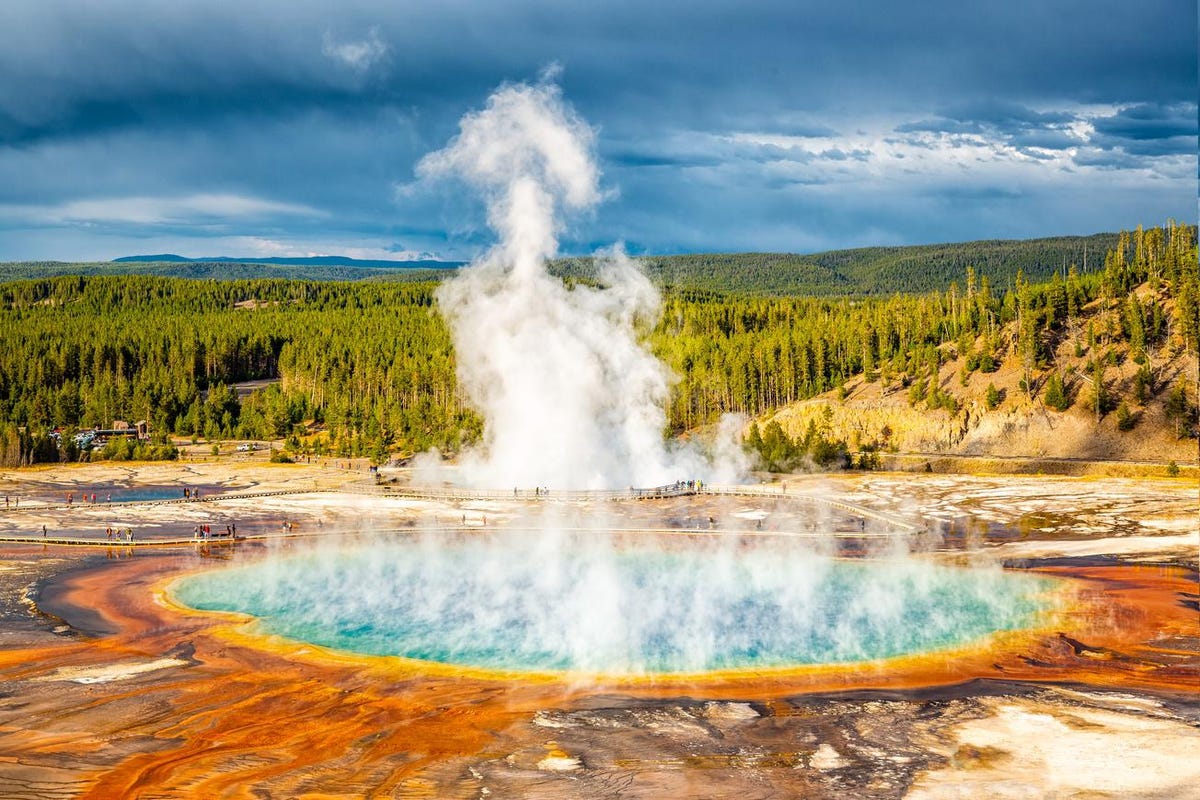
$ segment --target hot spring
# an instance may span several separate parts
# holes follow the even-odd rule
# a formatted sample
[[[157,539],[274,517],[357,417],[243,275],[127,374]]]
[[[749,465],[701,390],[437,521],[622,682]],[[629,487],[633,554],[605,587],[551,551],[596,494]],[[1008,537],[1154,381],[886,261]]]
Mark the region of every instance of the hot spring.
[[[356,546],[320,549],[182,577],[171,589],[176,600],[197,610],[241,612],[255,617],[260,631],[354,653],[400,657],[490,670],[628,675],[740,670],[868,661],[965,645],[996,632],[1031,627],[1049,606],[1050,581],[1025,574],[938,566],[913,560],[842,560],[821,556],[785,540],[764,543],[637,540],[602,533],[503,533],[470,535],[426,534]]]

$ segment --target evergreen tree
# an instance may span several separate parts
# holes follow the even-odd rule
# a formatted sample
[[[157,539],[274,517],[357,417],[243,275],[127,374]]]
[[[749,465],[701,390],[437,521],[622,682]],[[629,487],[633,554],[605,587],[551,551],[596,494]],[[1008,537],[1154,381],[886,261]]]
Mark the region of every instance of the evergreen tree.
[[[1059,372],[1055,371],[1050,374],[1045,385],[1043,399],[1046,406],[1060,412],[1065,411],[1071,404],[1061,376]]]
[[[1003,399],[1003,393],[989,381],[985,395],[985,405],[988,410],[994,410],[999,406]]]

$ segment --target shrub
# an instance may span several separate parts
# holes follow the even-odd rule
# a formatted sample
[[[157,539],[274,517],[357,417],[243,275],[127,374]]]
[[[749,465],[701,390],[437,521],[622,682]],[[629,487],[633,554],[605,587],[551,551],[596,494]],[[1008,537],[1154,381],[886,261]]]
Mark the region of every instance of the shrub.
[[[866,449],[860,453],[856,466],[861,470],[877,470],[881,469],[882,463],[879,455],[877,451],[873,449]]]
[[[988,410],[995,410],[1000,404],[1004,398],[1003,392],[995,387],[993,383],[989,383],[985,395],[985,404]]]
[[[910,388],[908,394],[910,405],[914,405],[926,398],[928,386],[926,380],[923,378],[912,384]]]
[[[1133,428],[1136,424],[1137,420],[1130,410],[1126,402],[1122,401],[1116,410],[1116,420],[1118,429],[1122,431],[1127,431]]]

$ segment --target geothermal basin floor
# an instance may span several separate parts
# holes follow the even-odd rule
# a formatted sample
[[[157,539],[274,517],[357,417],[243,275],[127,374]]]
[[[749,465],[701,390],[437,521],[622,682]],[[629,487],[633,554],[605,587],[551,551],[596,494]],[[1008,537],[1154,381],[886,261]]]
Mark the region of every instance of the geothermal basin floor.
[[[47,532],[103,541],[105,526],[134,527],[135,541],[191,537],[192,526],[237,524],[239,533],[272,540],[156,548],[0,543],[0,796],[591,797],[737,796],[874,797],[1188,797],[1200,783],[1200,705],[1200,623],[1197,619],[1195,485],[1179,480],[863,474],[787,477],[788,483],[879,512],[921,518],[932,531],[925,535],[855,541],[852,516],[835,514],[819,521],[845,535],[824,545],[832,555],[890,554],[899,541],[925,559],[949,563],[999,563],[1077,581],[1091,617],[984,654],[865,665],[817,675],[745,675],[711,680],[567,683],[372,660],[254,635],[234,621],[181,611],[161,601],[161,586],[180,574],[303,544],[282,534],[314,534],[322,542],[382,529],[493,530],[548,512],[563,526],[654,529],[733,536],[777,529],[806,530],[813,510],[773,498],[681,497],[639,502],[546,504],[494,500],[448,501],[382,496],[364,471],[286,465],[212,463],[73,467],[0,473],[0,486],[12,496],[57,496],[110,485],[197,486],[201,491],[260,494],[216,503],[141,503],[109,508],[28,507],[0,514],[0,536]]]

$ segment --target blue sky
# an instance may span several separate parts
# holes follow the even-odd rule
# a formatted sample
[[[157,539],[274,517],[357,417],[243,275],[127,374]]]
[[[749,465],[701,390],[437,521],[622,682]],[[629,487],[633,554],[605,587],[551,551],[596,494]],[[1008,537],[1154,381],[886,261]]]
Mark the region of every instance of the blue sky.
[[[6,0],[0,7],[0,259],[88,260],[138,253],[248,256],[338,254],[370,258],[469,257],[491,242],[480,204],[458,187],[415,182],[413,169],[423,154],[444,147],[465,111],[480,108],[498,84],[535,79],[550,64],[560,65],[563,95],[595,129],[606,201],[567,225],[562,250],[574,254],[622,240],[633,253],[770,250],[805,252],[840,247],[1087,233],[1195,217],[1197,205],[1197,9],[1193,0],[950,2],[756,0],[740,3],[666,0],[445,2],[259,0],[176,2]]]

